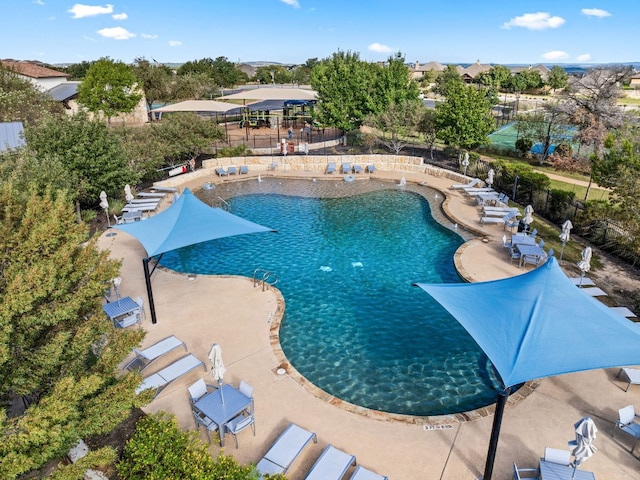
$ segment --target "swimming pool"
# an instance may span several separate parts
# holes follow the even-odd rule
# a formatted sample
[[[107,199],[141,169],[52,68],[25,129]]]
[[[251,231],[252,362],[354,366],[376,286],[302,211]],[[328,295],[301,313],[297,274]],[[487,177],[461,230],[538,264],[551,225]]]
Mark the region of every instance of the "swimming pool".
[[[278,275],[278,287],[286,300],[286,312],[280,330],[281,346],[291,364],[314,385],[343,400],[375,410],[412,415],[436,415],[471,410],[494,402],[498,386],[490,362],[464,329],[428,295],[412,284],[416,282],[460,282],[453,264],[453,254],[463,241],[459,234],[435,221],[424,195],[433,196],[433,191],[420,192],[386,183],[369,181],[343,182],[337,181],[285,180],[266,178],[263,183],[249,180],[220,185],[215,193],[200,191],[201,199],[212,202],[218,194],[226,198],[232,213],[277,230],[274,234],[248,235],[217,240],[166,253],[162,259],[162,265],[178,271],[195,273],[252,275],[257,267]]]

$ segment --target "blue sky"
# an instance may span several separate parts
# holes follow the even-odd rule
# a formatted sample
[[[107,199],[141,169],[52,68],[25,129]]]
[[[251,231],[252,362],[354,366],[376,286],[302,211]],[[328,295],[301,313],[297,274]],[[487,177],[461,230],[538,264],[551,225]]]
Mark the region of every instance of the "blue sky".
[[[285,63],[303,63],[309,58],[326,58],[339,50],[357,52],[362,60],[384,60],[399,50],[408,61],[453,63],[536,64],[640,62],[640,51],[637,47],[637,23],[640,18],[640,0],[568,0],[538,1],[508,0],[471,0],[433,1],[426,0],[362,1],[314,0],[183,0],[179,1],[147,0],[114,1],[110,3],[77,3],[55,0],[0,0],[2,27],[0,31],[0,58],[42,61],[48,63],[74,63],[107,57],[129,63],[140,57],[167,63],[225,56],[232,61],[269,61]]]

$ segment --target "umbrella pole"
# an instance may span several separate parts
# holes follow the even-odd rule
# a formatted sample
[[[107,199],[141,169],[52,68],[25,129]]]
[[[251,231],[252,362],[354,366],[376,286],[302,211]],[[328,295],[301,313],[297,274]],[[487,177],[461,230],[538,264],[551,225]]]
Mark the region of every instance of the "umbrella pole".
[[[495,412],[489,447],[483,478],[483,480],[491,480],[499,436],[504,411],[510,392],[510,388],[507,388],[498,395]]]

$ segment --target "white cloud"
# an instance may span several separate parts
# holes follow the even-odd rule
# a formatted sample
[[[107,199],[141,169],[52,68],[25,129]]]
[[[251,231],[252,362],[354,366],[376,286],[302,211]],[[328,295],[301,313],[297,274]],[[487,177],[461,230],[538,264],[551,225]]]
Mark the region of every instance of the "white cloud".
[[[558,28],[566,22],[563,18],[556,16],[552,16],[548,13],[544,12],[539,12],[537,13],[527,13],[523,15],[515,17],[503,24],[502,28],[509,29],[512,27],[520,27],[532,30],[543,30],[549,28]]]
[[[74,4],[72,8],[67,11],[73,14],[72,18],[76,19],[81,18],[113,13],[113,5],[107,4],[104,6],[94,6],[79,4]]]
[[[110,38],[116,40],[127,40],[136,36],[136,35],[121,27],[114,27],[112,28],[105,28],[97,31],[98,34],[106,38]]]
[[[34,0],[33,3],[39,5],[45,5],[44,1],[40,0]]]
[[[128,17],[129,16],[125,13],[119,13],[121,14],[116,14],[112,15],[112,18],[115,20],[126,20]]]
[[[544,59],[553,61],[566,59],[570,57],[570,55],[564,51],[560,51],[556,50],[557,51],[551,51],[544,53],[541,55]]]
[[[593,16],[601,18],[607,17],[612,16],[610,15],[612,14],[605,10],[594,8],[588,9],[586,8],[581,10],[582,14],[589,16]]]
[[[579,62],[587,62],[591,60],[591,55],[589,54],[581,54],[576,57],[576,60]]]
[[[142,33],[141,36],[142,38],[147,39],[157,39],[158,37],[158,35],[154,34],[150,34]]]
[[[286,4],[295,8],[300,8],[299,2],[296,0],[281,0],[281,2]]]
[[[179,41],[172,40],[168,42],[168,45],[171,47],[177,47],[182,45],[182,43],[183,42]]]
[[[393,52],[394,49],[386,45],[378,43],[373,43],[368,46],[368,50],[371,51],[379,53],[388,53]]]

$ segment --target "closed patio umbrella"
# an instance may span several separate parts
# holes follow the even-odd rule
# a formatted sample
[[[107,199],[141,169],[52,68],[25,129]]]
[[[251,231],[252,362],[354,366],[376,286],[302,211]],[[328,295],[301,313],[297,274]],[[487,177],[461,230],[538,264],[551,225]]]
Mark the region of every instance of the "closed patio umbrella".
[[[106,192],[102,190],[99,196],[100,198],[100,206],[105,212],[107,218],[108,226],[110,226],[109,211],[108,213],[109,207],[109,205]]]
[[[490,187],[491,187],[494,181],[494,177],[495,173],[493,169],[490,169],[488,172],[486,180],[487,185]]]
[[[128,203],[132,201],[134,198],[133,194],[132,193],[131,188],[129,184],[126,184],[124,188],[126,202]]]
[[[533,216],[532,216],[534,211],[533,207],[531,205],[527,205],[524,210],[524,216],[522,220],[525,225],[526,225],[526,229],[528,230],[530,225],[533,221]]]
[[[211,369],[211,375],[213,379],[217,381],[219,386],[222,386],[223,381],[223,377],[226,371],[222,358],[222,351],[220,345],[216,343],[214,343],[211,348],[209,355],[209,358],[212,364]],[[224,398],[222,395],[222,388],[221,391],[221,399],[224,404]]]
[[[563,224],[562,226],[562,230],[560,235],[560,239],[562,243],[562,245],[560,257],[560,261],[562,261],[563,252],[565,246],[568,242],[570,238],[570,232],[573,227],[573,226],[570,220],[566,220]]]
[[[579,286],[581,287],[583,278],[586,272],[589,272],[590,268],[590,263],[592,255],[592,250],[590,246],[587,246],[582,252],[581,256],[581,260],[577,264],[578,268],[581,270],[581,274]]]
[[[573,479],[575,477],[577,468],[583,461],[591,457],[597,450],[593,443],[596,437],[597,429],[593,420],[589,417],[584,417],[576,423],[574,425],[576,436],[575,441],[569,442],[569,445],[573,447],[572,454],[574,457],[574,471],[572,477]]]
[[[470,162],[469,161],[469,156],[468,152],[465,152],[463,162],[462,160],[463,172],[466,177],[468,167]]]

